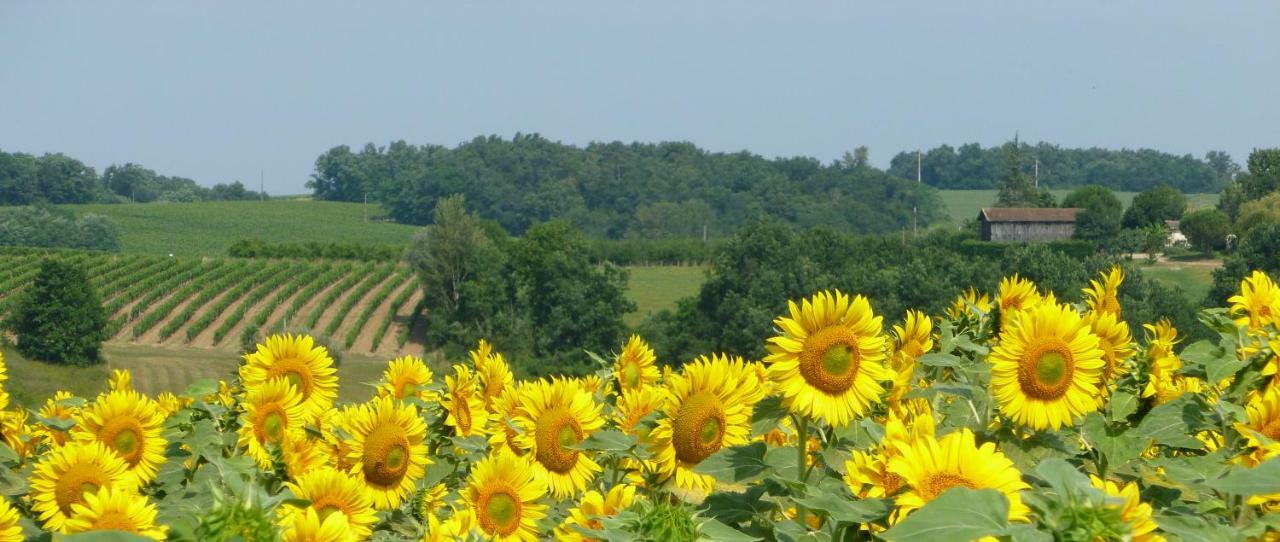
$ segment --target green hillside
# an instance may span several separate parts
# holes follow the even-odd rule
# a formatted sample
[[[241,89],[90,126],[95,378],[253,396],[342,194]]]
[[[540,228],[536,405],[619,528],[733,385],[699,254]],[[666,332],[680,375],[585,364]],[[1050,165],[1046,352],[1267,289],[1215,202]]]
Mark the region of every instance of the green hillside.
[[[88,204],[63,206],[79,214],[92,213],[106,216],[119,230],[122,252],[190,256],[223,256],[227,247],[237,240],[255,238],[277,242],[356,242],[378,244],[403,244],[410,240],[416,228],[387,221],[378,205],[369,205],[370,220],[365,222],[363,204],[300,199],[273,199],[265,201],[225,201],[188,203]]]
[[[939,190],[940,194],[951,218],[951,225],[959,225],[965,220],[975,218],[982,208],[992,206],[996,199],[997,190]],[[1191,208],[1201,208],[1216,205],[1219,196],[1215,194],[1188,194],[1187,198]],[[1114,192],[1125,207],[1129,206],[1137,192]],[[1055,199],[1060,201],[1073,190],[1069,189],[1055,189],[1051,191]]]

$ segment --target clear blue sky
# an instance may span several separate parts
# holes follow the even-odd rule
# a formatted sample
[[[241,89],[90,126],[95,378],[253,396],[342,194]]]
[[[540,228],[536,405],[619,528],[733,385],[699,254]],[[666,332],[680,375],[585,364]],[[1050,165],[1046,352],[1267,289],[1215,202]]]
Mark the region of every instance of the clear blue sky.
[[[975,141],[994,145],[1014,135],[1070,146],[1149,147],[1181,154],[1225,149],[1241,163],[1253,147],[1280,146],[1280,2],[1246,2],[947,2],[801,3],[785,2],[450,2],[77,2],[0,0],[0,150],[67,153],[97,168],[130,161],[207,184],[238,179],[255,186],[262,169],[271,193],[301,193],[317,156],[334,145],[397,140],[453,145],[477,135],[537,132],[562,142],[687,140],[716,151],[749,150],[766,156],[807,155],[829,160],[858,145],[869,145],[873,163],[882,166],[899,150]]]

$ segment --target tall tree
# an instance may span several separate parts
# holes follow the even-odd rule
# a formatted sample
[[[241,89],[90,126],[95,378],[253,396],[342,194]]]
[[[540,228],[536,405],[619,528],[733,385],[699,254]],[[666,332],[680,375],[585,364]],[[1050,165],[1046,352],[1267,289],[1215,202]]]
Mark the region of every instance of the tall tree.
[[[33,283],[20,294],[5,322],[6,328],[17,336],[17,349],[28,357],[44,361],[76,365],[99,364],[101,343],[107,338],[107,315],[96,292],[83,271],[76,266],[59,260],[50,259],[43,262]]]
[[[1026,172],[1021,146],[1017,138],[1004,146],[1005,158],[1005,167],[998,183],[997,205],[1003,207],[1039,207],[1043,203],[1040,194],[1034,183],[1033,177]]]
[[[1181,218],[1187,206],[1186,197],[1178,190],[1168,185],[1162,185],[1143,192],[1135,196],[1129,207],[1124,213],[1122,221],[1123,226],[1127,228],[1141,228],[1154,223],[1162,223],[1166,220],[1177,220]]]
[[[1100,185],[1088,185],[1074,191],[1063,199],[1062,207],[1083,209],[1076,218],[1076,238],[1097,242],[1112,240],[1120,230],[1123,205],[1110,189]]]

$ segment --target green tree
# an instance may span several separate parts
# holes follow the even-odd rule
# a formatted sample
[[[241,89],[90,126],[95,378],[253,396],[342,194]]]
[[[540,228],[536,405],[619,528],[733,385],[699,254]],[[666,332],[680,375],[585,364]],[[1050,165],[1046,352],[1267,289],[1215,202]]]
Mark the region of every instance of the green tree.
[[[1026,172],[1021,146],[1016,137],[1013,142],[1007,143],[1004,148],[1005,158],[1005,168],[998,182],[998,188],[997,205],[1003,207],[1041,207],[1041,198],[1039,192],[1034,185],[1032,176]]]
[[[107,315],[96,292],[82,270],[71,264],[50,258],[43,262],[32,284],[18,296],[5,323],[5,327],[17,337],[17,348],[25,356],[40,360],[75,365],[90,365],[101,361],[100,352],[101,344],[107,337]]]
[[[1177,220],[1181,218],[1187,205],[1186,198],[1181,192],[1169,185],[1162,185],[1155,188],[1142,192],[1135,197],[1130,206],[1125,212],[1122,221],[1123,226],[1127,228],[1142,228],[1154,223],[1161,223],[1165,220]]]
[[[1208,306],[1222,306],[1230,296],[1239,291],[1241,280],[1254,270],[1260,270],[1270,274],[1273,278],[1280,277],[1280,224],[1262,224],[1244,234],[1237,249],[1226,258],[1222,266],[1213,272],[1214,284],[1204,304]]]
[[[562,366],[556,369],[579,373],[590,369],[589,361],[583,351],[606,352],[617,347],[624,337],[625,327],[621,317],[636,308],[624,295],[627,278],[626,271],[611,264],[592,265],[585,240],[580,233],[565,222],[557,221],[534,226],[515,246],[512,255],[512,274],[518,290],[518,304],[523,310],[532,335],[532,345],[535,356],[558,361]]]
[[[1249,230],[1265,224],[1280,223],[1280,192],[1273,192],[1259,199],[1244,203],[1239,210],[1235,222],[1235,231],[1240,235],[1245,235]]]
[[[429,333],[433,340],[461,347],[472,345],[480,338],[504,332],[506,328],[498,329],[509,313],[511,289],[505,280],[506,256],[479,218],[466,212],[464,199],[461,195],[441,199],[434,213],[434,223],[416,233],[405,258],[416,271],[427,308]]]
[[[1141,229],[1141,245],[1142,249],[1147,255],[1149,260],[1153,262],[1157,261],[1160,254],[1163,253],[1170,233],[1162,223],[1152,223]]]
[[[1180,228],[1192,246],[1200,250],[1206,255],[1212,255],[1213,251],[1225,248],[1226,242],[1226,237],[1230,232],[1231,227],[1230,222],[1225,214],[1214,208],[1209,208],[1196,211],[1185,215],[1180,222]]]
[[[1062,207],[1083,209],[1077,216],[1075,238],[1097,242],[1104,242],[1114,239],[1120,230],[1123,205],[1110,189],[1100,185],[1087,185],[1076,190],[1063,199]]]

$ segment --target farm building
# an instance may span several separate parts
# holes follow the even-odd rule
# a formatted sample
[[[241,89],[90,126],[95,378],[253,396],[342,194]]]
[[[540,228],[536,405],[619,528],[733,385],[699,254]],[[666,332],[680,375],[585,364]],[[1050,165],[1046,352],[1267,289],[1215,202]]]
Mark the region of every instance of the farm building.
[[[1074,235],[1076,216],[1082,209],[1077,208],[983,208],[978,217],[981,239],[985,241],[1008,242],[1038,242],[1064,240],[1070,239]]]

